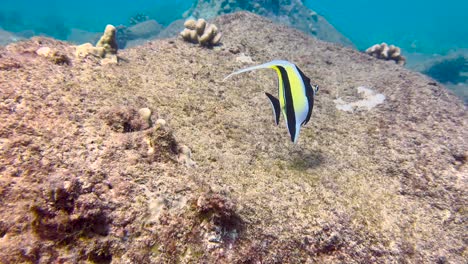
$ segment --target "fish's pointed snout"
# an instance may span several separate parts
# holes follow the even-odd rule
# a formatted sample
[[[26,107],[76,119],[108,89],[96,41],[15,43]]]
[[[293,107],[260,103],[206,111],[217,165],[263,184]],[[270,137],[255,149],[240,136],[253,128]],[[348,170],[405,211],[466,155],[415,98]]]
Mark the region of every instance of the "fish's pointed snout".
[[[314,85],[312,86],[313,88],[314,96],[319,90],[319,85]]]

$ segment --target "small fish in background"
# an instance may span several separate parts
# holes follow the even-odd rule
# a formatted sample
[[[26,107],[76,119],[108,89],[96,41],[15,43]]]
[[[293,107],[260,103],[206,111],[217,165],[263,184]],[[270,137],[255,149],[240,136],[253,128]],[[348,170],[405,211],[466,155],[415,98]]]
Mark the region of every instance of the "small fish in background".
[[[292,142],[296,143],[297,142],[301,126],[307,124],[311,116],[314,102],[314,96],[319,89],[318,85],[311,85],[310,80],[296,65],[290,62],[282,60],[275,60],[267,63],[242,69],[231,74],[225,77],[223,81],[234,75],[254,70],[271,68],[277,72],[279,80],[278,95],[278,99],[269,93],[265,93],[271,102],[275,118],[276,125],[279,125],[280,111],[281,111],[285,119]]]

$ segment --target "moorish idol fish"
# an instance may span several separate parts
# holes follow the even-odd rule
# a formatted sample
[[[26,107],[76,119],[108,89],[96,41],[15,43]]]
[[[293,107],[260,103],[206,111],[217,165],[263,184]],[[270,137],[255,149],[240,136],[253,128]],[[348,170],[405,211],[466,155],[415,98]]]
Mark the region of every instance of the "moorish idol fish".
[[[314,102],[314,97],[319,88],[318,84],[313,86],[310,83],[311,80],[294,64],[283,60],[275,60],[267,63],[242,69],[231,74],[225,77],[223,81],[234,75],[253,70],[269,68],[274,69],[278,75],[278,82],[279,86],[278,91],[278,99],[268,93],[265,93],[271,103],[275,118],[276,125],[279,125],[280,111],[282,112],[292,141],[296,143],[298,138],[301,126],[307,124],[311,116]]]

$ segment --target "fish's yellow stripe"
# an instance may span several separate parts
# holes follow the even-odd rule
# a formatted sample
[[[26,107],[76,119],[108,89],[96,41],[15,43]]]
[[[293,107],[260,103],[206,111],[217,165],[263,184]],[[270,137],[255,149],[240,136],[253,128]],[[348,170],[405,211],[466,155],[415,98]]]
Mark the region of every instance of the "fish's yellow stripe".
[[[308,108],[308,103],[307,98],[305,93],[305,89],[302,78],[301,77],[298,73],[294,66],[288,66],[284,68],[286,69],[288,76],[290,84],[292,97],[293,99],[293,103],[294,109],[297,114],[305,112],[307,112]]]
[[[285,101],[284,90],[283,79],[281,75],[281,73],[278,67],[276,66],[271,66],[270,68],[274,69],[277,73],[278,77],[278,84],[279,88],[278,93],[278,99],[280,103],[281,112],[282,112],[285,118],[287,118],[286,115],[285,104],[286,106]]]

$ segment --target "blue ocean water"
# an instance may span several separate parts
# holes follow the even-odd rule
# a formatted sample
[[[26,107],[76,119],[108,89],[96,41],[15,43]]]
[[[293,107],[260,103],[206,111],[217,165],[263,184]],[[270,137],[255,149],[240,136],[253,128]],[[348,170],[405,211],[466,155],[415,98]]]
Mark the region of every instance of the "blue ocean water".
[[[346,0],[304,0],[306,5],[323,16],[342,33],[354,42],[357,47],[362,50],[372,45],[383,41],[402,47],[405,51],[429,54],[445,54],[451,50],[468,47],[468,0],[449,0],[445,1],[425,0],[415,0],[411,1],[399,0],[388,1]],[[72,27],[93,32],[100,32],[106,24],[128,24],[128,19],[138,13],[143,13],[165,25],[180,17],[192,4],[194,0],[141,0],[127,1],[109,0],[93,1],[89,0],[73,1],[49,0],[38,1],[26,0],[0,0],[0,27],[13,32],[21,32],[25,35],[44,34],[65,40]]]
[[[468,0],[448,0],[444,1],[428,0],[395,0],[391,1],[345,0],[305,0],[306,5],[324,17],[342,33],[353,41],[359,49],[364,49],[376,43],[385,42],[395,44],[407,51],[434,54],[432,53],[444,54],[451,50],[463,48],[468,48]]]
[[[101,32],[107,24],[119,25],[122,24],[128,24],[129,18],[139,13],[143,13],[148,16],[156,20],[163,25],[167,25],[174,20],[181,18],[182,13],[191,7],[193,1],[181,0],[173,0],[169,1],[157,0],[136,0],[130,1],[104,0],[96,1],[90,0],[72,1],[50,0],[37,1],[29,0],[0,0],[0,27],[7,30],[16,32],[32,30],[37,33],[43,33],[58,38],[65,39],[68,31],[72,28],[76,28],[93,32]]]

